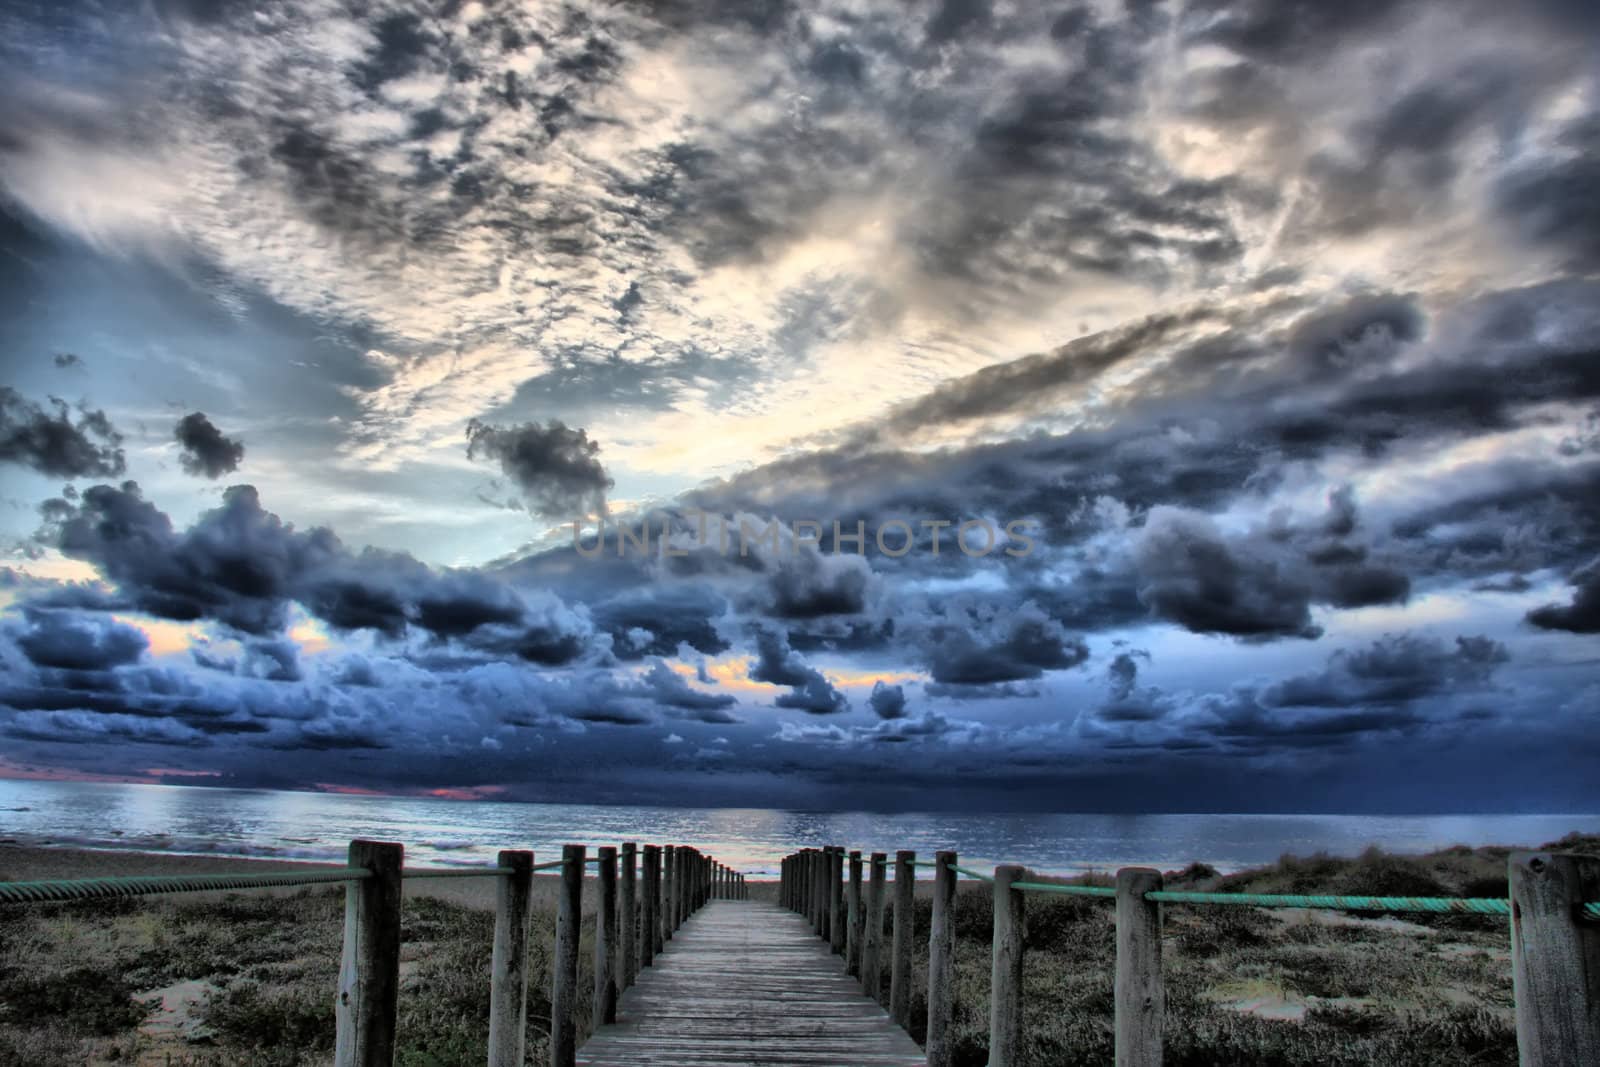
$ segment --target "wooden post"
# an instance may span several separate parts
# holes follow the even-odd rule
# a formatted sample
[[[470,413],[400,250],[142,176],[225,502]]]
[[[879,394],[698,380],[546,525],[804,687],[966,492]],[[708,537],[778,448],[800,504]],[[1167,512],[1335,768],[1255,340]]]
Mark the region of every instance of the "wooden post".
[[[568,844],[563,847],[560,890],[558,901],[554,957],[552,964],[550,1047],[552,1067],[574,1067],[577,1045],[577,1022],[576,1018],[579,944],[586,847],[580,844]]]
[[[1025,869],[1017,865],[1002,865],[995,868],[993,913],[992,966],[990,996],[990,1036],[989,1067],[1016,1067],[1021,1061],[1021,999],[1025,920],[1024,893],[1010,888],[1013,882],[1025,880]]]
[[[887,858],[886,853],[871,853],[869,864],[868,897],[866,913],[864,947],[862,961],[862,981],[865,992],[876,1001],[881,1001],[882,932],[885,901]]]
[[[890,1014],[894,1021],[904,1028],[908,1028],[910,1023],[911,981],[911,963],[914,933],[915,851],[901,850],[896,854],[894,919],[891,966]]]
[[[594,950],[594,984],[593,1015],[596,1026],[615,1022],[618,996],[620,989],[618,961],[617,848],[604,845],[598,849],[598,867],[599,899]]]
[[[488,1043],[488,1067],[523,1067],[525,1051],[530,908],[534,852],[522,850],[503,850],[498,853],[498,865],[510,871],[497,879],[497,907],[492,951],[490,1016]]]
[[[663,862],[664,867],[662,895],[662,941],[670,941],[675,927],[675,892],[677,888],[676,867],[678,848],[672,844],[664,847]]]
[[[852,850],[849,854],[849,885],[847,897],[846,973],[859,978],[861,974],[862,941],[865,923],[862,895],[862,859],[860,850]]]
[[[1600,922],[1580,917],[1581,903],[1600,900],[1600,857],[1544,853],[1518,853],[1509,858],[1513,979],[1519,1058],[1522,1067],[1555,1067],[1559,1065],[1600,1064]]]
[[[637,842],[624,842],[621,849],[619,917],[621,969],[619,986],[624,989],[631,986],[638,972],[637,899],[636,884]]]
[[[359,839],[350,841],[347,866],[372,871],[369,877],[347,883],[342,957],[335,1010],[336,1026],[335,1066],[346,1067],[389,1067],[393,1059],[398,1001],[403,845]]]
[[[830,906],[829,926],[830,932],[830,948],[836,954],[843,955],[847,930],[844,909],[844,886],[843,879],[844,849],[836,845],[830,852],[829,880]]]
[[[833,846],[825,846],[818,857],[818,877],[819,881],[818,910],[819,923],[818,934],[823,940],[831,942],[831,922],[832,890],[829,884],[829,877],[832,871]]]
[[[928,1012],[925,1045],[928,1067],[952,1067],[954,1060],[954,1044],[950,1032],[953,1013],[954,947],[952,918],[957,886],[957,854],[953,851],[938,851],[935,858],[929,950],[927,1005]]]
[[[811,906],[814,884],[814,877],[811,863],[812,851],[808,849],[801,852],[799,858],[799,885],[801,913],[810,922],[813,918]]]
[[[1116,873],[1116,963],[1114,989],[1115,1067],[1162,1067],[1164,994],[1161,955],[1161,927],[1160,904],[1144,899],[1144,893],[1161,890],[1164,881],[1160,872],[1150,868],[1123,868]]]
[[[816,854],[816,909],[816,936],[821,937],[822,941],[827,941],[827,907],[832,896],[827,889],[827,870],[834,865],[834,849],[824,845]]]
[[[644,894],[640,944],[640,966],[653,966],[654,958],[662,949],[661,930],[659,917],[661,893],[661,846],[647,844],[644,848]]]

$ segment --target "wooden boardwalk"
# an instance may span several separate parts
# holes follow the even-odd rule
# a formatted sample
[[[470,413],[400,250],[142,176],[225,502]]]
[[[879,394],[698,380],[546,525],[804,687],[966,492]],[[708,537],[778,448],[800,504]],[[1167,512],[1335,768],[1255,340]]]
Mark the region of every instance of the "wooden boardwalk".
[[[844,961],[814,934],[803,917],[771,903],[713,899],[676,931],[666,950],[620,998],[617,1023],[601,1027],[578,1052],[577,1063],[594,1067],[723,1067],[743,1064],[764,1067],[912,1067],[926,1064],[920,1048],[844,970]]]

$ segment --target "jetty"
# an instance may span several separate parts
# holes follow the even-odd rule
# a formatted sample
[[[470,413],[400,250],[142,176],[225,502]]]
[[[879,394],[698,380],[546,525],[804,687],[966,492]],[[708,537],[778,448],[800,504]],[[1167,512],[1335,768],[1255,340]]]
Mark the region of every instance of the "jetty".
[[[1153,868],[1123,868],[1110,886],[1044,880],[1011,863],[983,871],[963,866],[951,850],[925,860],[912,851],[866,853],[830,846],[800,849],[781,860],[779,882],[754,893],[744,873],[686,845],[563,846],[561,859],[538,863],[532,850],[502,850],[494,866],[407,869],[400,843],[355,840],[344,867],[291,872],[0,882],[0,905],[336,883],[346,886],[342,962],[333,998],[336,1067],[393,1067],[400,981],[402,886],[407,879],[483,877],[497,879],[495,927],[489,968],[489,1067],[526,1067],[529,1034],[545,1028],[528,1017],[532,880],[541,871],[560,875],[553,944],[549,960],[548,1061],[552,1067],[803,1067],[952,1067],[955,951],[952,922],[958,879],[978,882],[993,894],[988,1067],[1015,1067],[1023,1061],[1023,977],[1027,899],[1038,894],[1102,898],[1115,914],[1114,1030],[1116,1067],[1160,1067],[1166,1023],[1161,958],[1163,909],[1174,906],[1332,909],[1384,913],[1465,913],[1504,916],[1508,919],[1519,1060],[1524,1067],[1600,1064],[1600,857],[1542,852],[1510,855],[1508,899],[1170,891]],[[919,870],[932,894],[924,963],[914,968]],[[592,985],[579,986],[581,941],[592,939]],[[920,1045],[911,1037],[914,993],[919,1012]]]

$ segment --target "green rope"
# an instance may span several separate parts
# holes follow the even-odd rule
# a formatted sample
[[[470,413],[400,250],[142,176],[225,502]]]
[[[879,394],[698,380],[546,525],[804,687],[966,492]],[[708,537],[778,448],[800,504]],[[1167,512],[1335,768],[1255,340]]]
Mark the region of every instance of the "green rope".
[[[1588,902],[1583,905],[1583,914],[1585,918],[1600,920],[1600,902]]]
[[[512,868],[491,867],[493,868],[471,867],[458,869],[426,869],[402,871],[402,877],[406,879],[431,878],[495,877],[511,874]]]
[[[911,866],[918,867],[936,869],[939,865],[937,861],[931,861],[917,860],[912,862]]]
[[[268,874],[208,874],[173,876],[145,876],[17,882],[0,882],[0,903],[79,900],[129,897],[161,893],[296,886],[352,881],[371,877],[372,872],[364,868],[340,868],[342,869]]]
[[[1509,900],[1494,898],[1394,897],[1327,895],[1280,895],[1241,893],[1217,893],[1166,891],[1152,891],[1145,894],[1147,900],[1172,903],[1240,905],[1247,906],[1379,911],[1405,911],[1439,913],[1455,912],[1500,915],[1510,914]]]
[[[1115,897],[1117,891],[1112,887],[1077,885],[1018,881],[1011,883],[1010,888],[1021,891],[1095,897]]]
[[[529,869],[536,871],[554,869],[564,866],[565,860],[556,860],[534,865]]]
[[[951,869],[962,875],[985,882],[992,883],[994,880],[991,876],[956,865],[952,865]]]

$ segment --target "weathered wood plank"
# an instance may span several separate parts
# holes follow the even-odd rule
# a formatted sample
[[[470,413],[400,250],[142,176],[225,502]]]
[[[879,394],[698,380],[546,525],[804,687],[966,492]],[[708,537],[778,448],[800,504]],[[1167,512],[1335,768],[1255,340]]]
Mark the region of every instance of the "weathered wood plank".
[[[693,915],[654,963],[619,1000],[616,1024],[600,1027],[578,1054],[577,1063],[595,1067],[672,1064],[676,1067],[731,1067],[735,1065],[802,1067],[849,1064],[858,1067],[921,1067],[925,1060],[915,1043],[845,974],[845,961],[814,935],[807,917],[764,902],[715,900]]]

